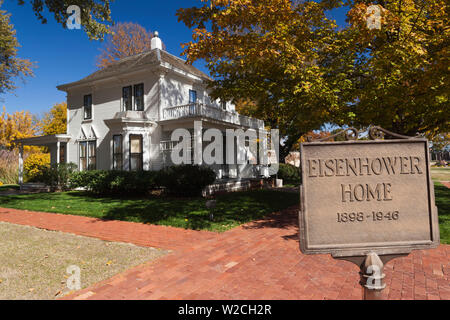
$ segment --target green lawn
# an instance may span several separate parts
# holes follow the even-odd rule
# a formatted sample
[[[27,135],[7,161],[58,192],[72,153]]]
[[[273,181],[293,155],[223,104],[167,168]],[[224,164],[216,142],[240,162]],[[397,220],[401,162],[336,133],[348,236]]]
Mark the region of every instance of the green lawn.
[[[299,194],[268,190],[253,191],[233,193],[217,196],[217,207],[214,211],[214,221],[210,221],[209,213],[205,206],[206,200],[202,198],[184,199],[165,197],[125,198],[95,197],[83,192],[49,193],[4,196],[0,197],[0,207],[14,208],[28,210],[87,216],[110,220],[119,220],[164,225],[198,230],[225,231],[244,223],[261,218],[271,213],[299,203]]]
[[[442,243],[450,244],[450,189],[444,186],[440,182],[435,182],[435,199],[438,210],[440,230],[441,242]]]
[[[205,198],[183,199],[166,197],[132,198],[118,198],[96,197],[83,192],[49,193],[0,196],[0,207],[78,215],[113,220],[119,220],[164,225],[198,230],[225,231],[247,222],[261,218],[270,213],[299,203],[299,195],[295,193],[267,190],[234,193],[218,196],[218,202],[217,207],[214,211],[214,221],[209,221],[209,213],[205,207]],[[441,238],[442,243],[450,244],[450,189],[435,181],[435,197],[439,212],[439,219]]]

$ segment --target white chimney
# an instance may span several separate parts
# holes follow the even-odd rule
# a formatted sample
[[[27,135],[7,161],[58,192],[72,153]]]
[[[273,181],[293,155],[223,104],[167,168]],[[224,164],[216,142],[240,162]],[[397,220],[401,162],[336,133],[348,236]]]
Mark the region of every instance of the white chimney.
[[[154,32],[154,36],[151,40],[151,49],[157,49],[162,50],[162,42],[160,38],[159,39],[159,35],[158,31],[156,31]]]

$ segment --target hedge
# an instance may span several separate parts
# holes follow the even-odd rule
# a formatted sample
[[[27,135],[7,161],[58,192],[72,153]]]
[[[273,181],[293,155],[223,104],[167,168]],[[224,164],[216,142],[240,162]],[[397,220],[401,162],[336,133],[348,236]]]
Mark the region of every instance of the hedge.
[[[279,164],[278,178],[283,180],[286,183],[301,183],[301,172],[300,168],[297,167],[289,164],[285,164],[281,163],[282,164]]]
[[[93,171],[87,171],[77,172],[72,175],[71,182],[70,184],[72,189],[79,188],[84,188],[91,192],[96,194],[107,195],[132,194],[141,195],[147,193],[148,191],[157,187],[155,182],[156,172],[146,171],[131,172],[125,171],[111,171],[95,170]]]
[[[166,188],[169,193],[180,196],[197,196],[201,195],[203,189],[207,186],[213,183],[216,179],[216,174],[211,168],[197,165],[180,165],[166,168],[158,172],[158,184]]]
[[[165,188],[168,193],[179,196],[198,196],[206,186],[214,182],[216,178],[215,173],[211,168],[193,165],[183,165],[177,166],[169,167],[159,171],[104,171],[100,170],[76,172],[71,175],[70,182],[71,189],[84,188],[90,192],[101,195],[117,195],[121,194],[140,195],[148,193],[151,190],[161,187]]]

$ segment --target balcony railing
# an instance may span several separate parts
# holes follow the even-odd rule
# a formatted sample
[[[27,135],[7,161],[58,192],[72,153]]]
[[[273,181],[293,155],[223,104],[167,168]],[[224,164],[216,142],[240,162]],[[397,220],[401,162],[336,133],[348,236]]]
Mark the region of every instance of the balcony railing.
[[[203,117],[221,121],[243,126],[255,129],[264,128],[264,122],[258,119],[252,118],[227,111],[209,105],[198,103],[191,103],[191,104],[167,108],[163,112],[163,120],[172,120],[181,118],[194,117]]]

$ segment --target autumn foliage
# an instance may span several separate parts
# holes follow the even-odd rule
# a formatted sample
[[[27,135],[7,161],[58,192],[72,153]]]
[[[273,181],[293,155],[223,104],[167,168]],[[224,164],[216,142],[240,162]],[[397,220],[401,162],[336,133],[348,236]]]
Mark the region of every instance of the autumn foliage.
[[[18,167],[18,147],[14,140],[21,139],[41,135],[48,135],[66,133],[67,115],[67,107],[66,103],[60,103],[54,105],[50,111],[46,113],[42,121],[38,121],[31,113],[23,111],[17,111],[9,115],[4,108],[0,118],[0,150],[2,158],[0,161],[0,182],[5,183],[16,183],[18,177],[17,173]],[[50,156],[47,152],[46,148],[33,146],[24,146],[24,168],[26,181],[32,181],[42,173],[43,168],[47,167],[50,163]]]
[[[111,30],[112,34],[108,36],[104,45],[100,50],[101,52],[97,59],[97,66],[100,70],[114,62],[124,58],[138,54],[151,49],[151,40],[154,34],[138,24],[134,23],[118,23]]]
[[[44,135],[65,134],[67,131],[67,105],[66,101],[61,103],[55,104],[49,112],[45,114],[44,118],[41,121],[40,126],[42,131]]]
[[[24,171],[26,174],[26,181],[35,181],[42,173],[44,169],[50,165],[50,153],[45,153],[40,152],[36,153],[29,154],[26,158],[24,162]]]
[[[325,123],[363,128],[373,124],[407,136],[425,132],[429,138],[450,131],[448,117],[450,110],[449,47],[448,6],[444,0],[344,1],[326,0],[316,1],[266,0],[262,1],[248,0],[203,0],[199,7],[179,9],[177,13],[178,18],[193,30],[192,41],[185,44],[185,52],[190,63],[203,58],[212,74],[217,80],[212,83],[213,95],[220,98],[256,102],[240,106],[249,107],[249,113],[263,119],[273,128],[278,128],[284,139],[284,147],[291,149],[305,133],[318,129]],[[347,10],[347,25],[339,27],[329,13],[335,9]],[[369,28],[368,22],[371,15],[370,6],[378,7],[380,14],[380,28]]]
[[[39,123],[36,122],[30,112],[26,111],[18,111],[11,114],[6,113],[5,107],[0,117],[0,144],[3,148],[12,149],[16,146],[13,140],[26,138],[34,136],[38,133],[39,129]],[[30,150],[29,146],[28,148],[24,150]]]

